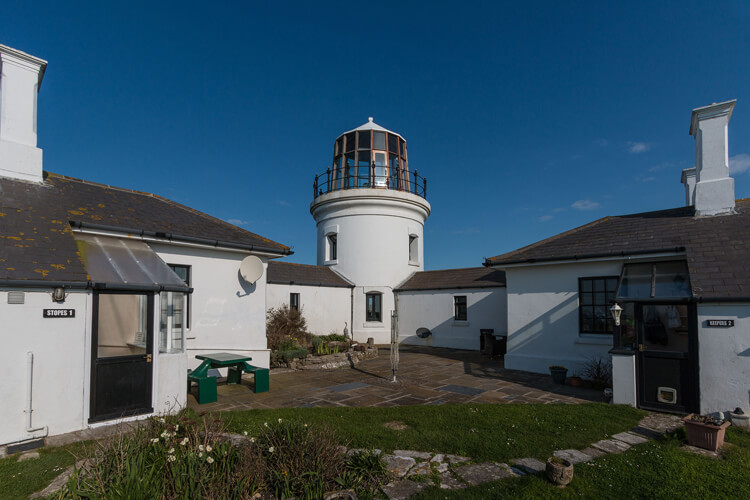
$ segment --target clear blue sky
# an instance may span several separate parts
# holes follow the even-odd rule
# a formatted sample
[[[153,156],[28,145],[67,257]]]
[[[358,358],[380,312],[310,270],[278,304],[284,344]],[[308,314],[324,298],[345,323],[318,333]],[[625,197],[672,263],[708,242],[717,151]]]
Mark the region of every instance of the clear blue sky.
[[[681,206],[685,200],[679,172],[694,163],[694,143],[688,132],[691,108],[735,98],[739,99],[730,127],[730,155],[734,158],[737,198],[750,197],[750,2],[712,2],[560,2],[258,2],[246,1],[114,2],[4,1],[0,15],[0,42],[50,61],[39,99],[38,129],[46,170],[85,179],[161,194],[295,248],[294,262],[315,263],[315,224],[309,213],[313,176],[331,163],[334,138],[374,117],[376,122],[403,135],[409,143],[409,163],[428,179],[428,199],[434,209],[425,227],[426,269],[478,266],[483,260],[604,216]]]

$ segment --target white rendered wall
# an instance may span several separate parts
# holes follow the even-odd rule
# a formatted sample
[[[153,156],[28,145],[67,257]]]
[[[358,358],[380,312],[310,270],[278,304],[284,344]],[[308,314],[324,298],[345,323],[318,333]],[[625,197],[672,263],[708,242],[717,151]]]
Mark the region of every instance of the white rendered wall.
[[[194,289],[191,299],[191,315],[190,328],[186,332],[187,367],[194,368],[200,364],[195,355],[214,352],[229,352],[253,356],[252,365],[268,368],[270,362],[265,333],[266,293],[266,270],[256,284],[250,285],[239,276],[240,263],[248,253],[186,247],[156,243],[149,244],[165,263],[190,266],[191,285]],[[260,256],[262,261],[267,269],[267,258]]]
[[[507,334],[506,289],[501,287],[493,288],[416,291],[398,292],[399,328],[399,339],[402,344],[429,346],[473,350],[480,350],[480,329],[494,329],[494,335]],[[455,321],[454,316],[454,298],[458,295],[467,296],[467,321]],[[433,334],[424,340],[415,334],[418,328],[428,328]]]
[[[563,365],[567,367],[570,375],[581,369],[583,364],[590,358],[609,358],[608,352],[612,345],[612,335],[581,334],[579,328],[578,278],[585,277],[619,276],[623,262],[609,262],[577,263],[506,269],[508,321],[508,353],[505,357],[505,368],[549,374],[549,365]]]
[[[165,413],[178,411],[186,406],[187,402],[187,356],[185,352],[169,354],[165,353],[160,353],[157,360],[158,366],[155,374],[156,382],[156,396],[154,399],[154,413]],[[158,352],[158,339],[156,339],[156,348],[154,352]],[[158,329],[155,329],[155,335],[158,336]]]
[[[70,291],[64,303],[53,303],[49,291],[29,291],[25,293],[25,304],[8,304],[7,289],[0,290],[0,318],[3,346],[0,350],[0,365],[4,368],[0,383],[0,445],[30,439],[36,435],[26,433],[27,369],[27,352],[34,353],[33,388],[33,427],[48,426],[50,436],[86,428],[89,390],[90,348],[87,338],[90,332],[92,302],[90,293]],[[75,318],[42,318],[44,308],[49,309],[75,309]]]
[[[354,320],[351,331],[355,340],[363,341],[372,336],[377,343],[390,343],[390,313],[394,307],[392,289],[401,283],[413,273],[424,269],[424,244],[423,231],[424,223],[430,212],[430,205],[426,200],[410,193],[383,189],[356,189],[337,191],[320,196],[311,204],[311,212],[317,223],[318,251],[317,265],[329,265],[356,285],[354,304]],[[382,292],[382,322],[367,322],[365,318],[365,294],[371,291]],[[332,233],[337,234],[337,259],[333,261],[327,260],[327,236]],[[418,262],[409,262],[409,236],[418,237]]]
[[[612,361],[613,391],[613,404],[626,404],[634,407],[637,406],[636,378],[635,359],[635,355],[624,355],[612,354]]]
[[[277,308],[284,304],[289,305],[290,293],[299,293],[300,299],[300,310],[307,323],[307,331],[316,335],[327,335],[331,333],[343,334],[345,323],[349,325],[349,332],[351,332],[351,288],[294,285],[282,284],[267,284],[267,308]]]
[[[746,413],[750,413],[750,304],[746,303],[726,304],[698,304],[700,403],[700,413],[733,410],[740,406]],[[727,328],[706,327],[707,319],[723,319],[734,320],[735,326]]]

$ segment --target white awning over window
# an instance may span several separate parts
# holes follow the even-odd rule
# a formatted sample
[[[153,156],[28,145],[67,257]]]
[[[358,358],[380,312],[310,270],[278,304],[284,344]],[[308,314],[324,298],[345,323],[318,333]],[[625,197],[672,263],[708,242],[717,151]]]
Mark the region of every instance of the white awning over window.
[[[92,282],[98,287],[114,289],[146,289],[188,292],[189,288],[150,247],[146,242],[133,239],[102,236],[80,233],[76,233],[75,237],[83,262]]]

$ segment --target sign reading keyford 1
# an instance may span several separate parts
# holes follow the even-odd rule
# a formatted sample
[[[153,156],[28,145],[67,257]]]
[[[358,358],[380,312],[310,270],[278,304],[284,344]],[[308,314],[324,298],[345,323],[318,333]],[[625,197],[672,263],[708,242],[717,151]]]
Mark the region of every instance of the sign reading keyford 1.
[[[710,319],[706,321],[706,327],[734,327],[734,320],[718,319]]]
[[[43,309],[43,318],[75,318],[75,309]]]

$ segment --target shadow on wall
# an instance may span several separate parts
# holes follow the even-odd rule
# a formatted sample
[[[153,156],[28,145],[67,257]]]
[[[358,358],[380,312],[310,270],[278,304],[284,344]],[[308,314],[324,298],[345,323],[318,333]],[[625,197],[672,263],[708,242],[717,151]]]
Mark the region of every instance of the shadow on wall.
[[[497,301],[496,296],[491,293],[467,307],[468,326],[456,326],[453,314],[452,296],[461,295],[460,290],[449,294],[441,293],[432,293],[426,296],[432,301],[436,296],[448,296],[451,301],[451,308],[448,312],[447,319],[436,324],[431,323],[435,318],[416,319],[417,329],[426,328],[431,331],[431,335],[425,338],[420,338],[415,331],[406,332],[399,330],[399,343],[410,345],[475,350],[479,351],[480,343],[480,329],[493,328],[496,334],[505,333],[507,322],[500,317],[500,313],[493,307]],[[491,320],[477,319],[487,315],[487,311],[493,311]],[[497,324],[503,324],[502,330],[498,328]]]
[[[237,297],[244,297],[249,295],[256,290],[256,283],[251,284],[246,281],[242,278],[240,270],[238,268],[237,274],[237,278],[238,282],[244,293],[242,293],[239,291],[236,292]]]

